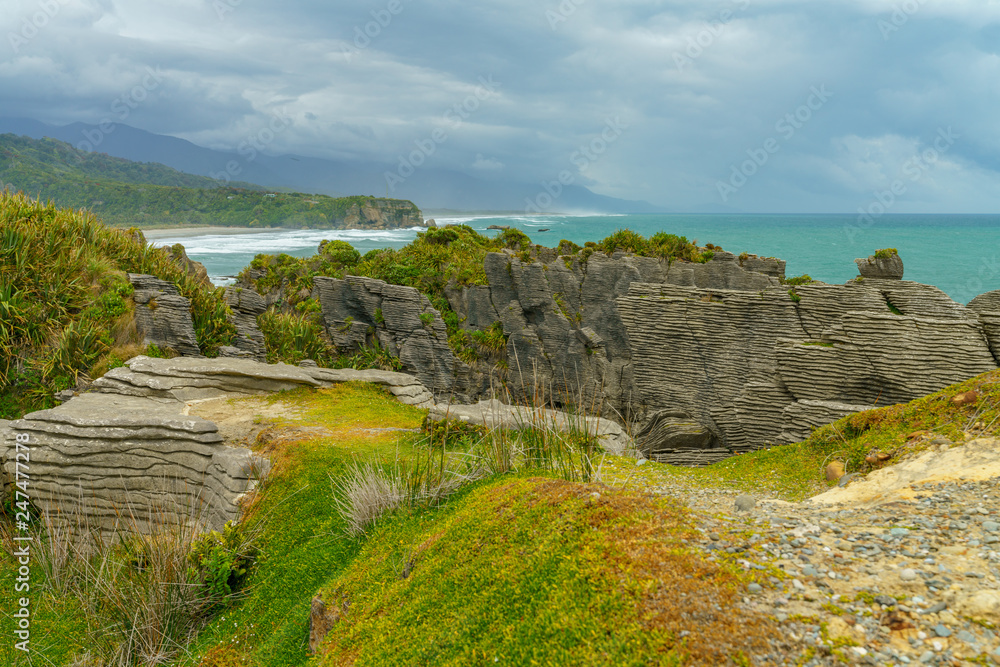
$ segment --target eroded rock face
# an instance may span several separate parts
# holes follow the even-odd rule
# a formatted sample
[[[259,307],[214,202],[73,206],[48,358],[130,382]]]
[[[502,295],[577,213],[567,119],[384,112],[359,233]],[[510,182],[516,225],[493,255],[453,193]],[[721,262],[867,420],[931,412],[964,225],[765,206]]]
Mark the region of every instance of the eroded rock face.
[[[983,328],[992,352],[995,358],[1000,362],[1000,289],[979,295],[968,304],[968,309],[976,313]]]
[[[908,401],[997,367],[975,313],[955,303],[936,288],[904,281],[867,280],[840,285],[810,285],[797,287],[798,302],[781,286],[755,292],[699,289],[637,282],[618,302],[636,368],[635,399],[650,412],[683,411],[709,431],[718,434],[718,446],[739,451],[773,443],[793,442],[807,437],[811,429],[862,409]]]
[[[183,402],[118,395],[84,394],[53,409],[31,413],[0,428],[5,472],[13,479],[14,434],[27,434],[30,451],[32,500],[35,506],[48,513],[54,522],[74,530],[95,531],[107,534],[132,531],[147,532],[173,524],[192,524],[208,529],[221,529],[225,522],[239,517],[241,497],[255,487],[256,480],[267,471],[268,461],[255,457],[248,449],[225,446],[213,423],[183,414]]]
[[[359,380],[384,386],[401,402],[423,408],[434,406],[433,395],[416,377],[400,373],[263,364],[245,359],[215,359],[193,358],[156,359],[139,356],[94,382],[95,392],[74,397],[56,408],[35,412],[13,422],[0,421],[0,479],[7,494],[15,472],[17,433],[29,436],[32,503],[72,530],[94,530],[109,534],[120,530],[148,532],[170,524],[189,523],[214,530],[239,517],[241,500],[269,470],[269,463],[245,448],[228,446],[213,422],[188,414],[187,402],[210,398],[259,394],[306,386],[322,387]]]
[[[225,291],[225,299],[233,315],[232,320],[237,330],[237,336],[232,345],[250,358],[259,361],[264,361],[266,357],[265,339],[257,324],[257,317],[263,313],[267,307],[263,298],[255,290],[236,287],[228,287]]]
[[[405,372],[413,374],[435,393],[461,392],[461,377],[469,372],[467,366],[455,357],[449,346],[446,326],[439,312],[432,307],[428,299],[413,288],[387,284],[382,281],[362,277],[350,276],[343,280],[324,277],[314,278],[314,297],[320,303],[327,331],[338,349],[349,351],[376,343],[400,360]]]
[[[128,274],[129,279],[134,288],[135,314],[136,327],[143,337],[143,345],[153,344],[162,349],[171,349],[184,356],[200,356],[200,350],[198,346],[190,311],[190,300],[182,296],[173,284],[148,275],[140,274]]]
[[[639,450],[646,458],[656,461],[675,461],[683,457],[696,457],[703,450],[715,449],[717,436],[687,414],[683,412],[671,410],[663,410],[654,414],[638,432],[635,439]]]

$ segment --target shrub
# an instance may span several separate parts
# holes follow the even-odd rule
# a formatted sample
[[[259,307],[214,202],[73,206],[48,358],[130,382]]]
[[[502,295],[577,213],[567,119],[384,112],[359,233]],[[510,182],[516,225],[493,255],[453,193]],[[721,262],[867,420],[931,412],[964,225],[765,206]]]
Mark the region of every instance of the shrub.
[[[240,527],[230,521],[225,524],[222,532],[212,531],[197,538],[193,543],[188,554],[189,567],[188,572],[189,579],[201,588],[201,593],[210,607],[218,605],[240,588],[256,555],[256,548]]]
[[[887,259],[896,256],[898,256],[898,252],[896,248],[888,248],[884,249],[879,249],[875,251],[874,256],[877,259]]]

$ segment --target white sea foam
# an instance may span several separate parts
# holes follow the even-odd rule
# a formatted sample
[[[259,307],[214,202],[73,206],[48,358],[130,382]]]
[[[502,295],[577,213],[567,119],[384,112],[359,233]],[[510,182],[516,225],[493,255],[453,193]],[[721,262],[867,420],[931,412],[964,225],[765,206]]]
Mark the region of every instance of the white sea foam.
[[[245,254],[292,252],[309,249],[316,249],[322,240],[341,240],[352,244],[360,242],[377,243],[408,243],[416,238],[416,233],[424,228],[415,227],[389,230],[294,230],[235,235],[211,235],[191,237],[180,236],[155,240],[151,243],[158,247],[182,243],[190,256]]]

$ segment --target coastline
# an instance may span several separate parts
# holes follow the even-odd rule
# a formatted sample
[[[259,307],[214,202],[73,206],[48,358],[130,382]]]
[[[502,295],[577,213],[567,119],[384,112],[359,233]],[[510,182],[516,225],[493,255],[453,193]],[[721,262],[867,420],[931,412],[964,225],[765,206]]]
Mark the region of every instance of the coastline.
[[[160,227],[140,228],[147,241],[166,238],[179,237],[222,236],[273,232],[288,229],[279,227],[269,228],[231,227],[223,226],[202,226],[176,227]]]

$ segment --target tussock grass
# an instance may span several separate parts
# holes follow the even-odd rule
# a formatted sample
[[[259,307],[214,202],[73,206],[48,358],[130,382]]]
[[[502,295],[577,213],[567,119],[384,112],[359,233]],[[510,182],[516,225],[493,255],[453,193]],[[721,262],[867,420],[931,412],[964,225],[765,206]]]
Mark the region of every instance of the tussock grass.
[[[86,500],[66,498],[63,511],[42,514],[33,522],[31,595],[34,623],[31,644],[45,661],[61,655],[65,663],[96,667],[150,667],[169,663],[178,656],[209,618],[212,610],[237,598],[231,584],[239,584],[245,568],[254,554],[254,534],[228,525],[223,534],[203,532],[197,511],[192,512],[189,521],[179,524],[173,520],[173,512],[153,510],[144,516],[135,515],[127,506],[121,514],[122,527],[112,534],[98,529],[87,520]],[[6,559],[16,546],[9,523],[0,528]],[[42,610],[65,608],[58,620],[50,618]],[[10,664],[29,664],[28,657],[14,653]],[[61,633],[70,630],[73,642],[59,641]],[[4,589],[0,595],[4,601],[11,591]]]

